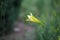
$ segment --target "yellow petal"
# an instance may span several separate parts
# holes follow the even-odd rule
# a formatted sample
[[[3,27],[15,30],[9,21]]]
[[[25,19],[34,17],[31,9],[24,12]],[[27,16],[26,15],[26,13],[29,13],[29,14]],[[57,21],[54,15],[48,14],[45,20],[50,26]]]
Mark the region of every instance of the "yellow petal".
[[[30,17],[36,22],[40,22],[36,17],[32,16]]]
[[[43,25],[43,23],[42,22],[32,15],[32,13],[29,13],[31,14],[26,16],[28,17],[27,21],[30,21],[41,24]]]
[[[27,15],[27,16],[29,20],[29,21],[36,22],[40,22],[37,18],[32,15],[32,13],[29,14],[31,15]]]

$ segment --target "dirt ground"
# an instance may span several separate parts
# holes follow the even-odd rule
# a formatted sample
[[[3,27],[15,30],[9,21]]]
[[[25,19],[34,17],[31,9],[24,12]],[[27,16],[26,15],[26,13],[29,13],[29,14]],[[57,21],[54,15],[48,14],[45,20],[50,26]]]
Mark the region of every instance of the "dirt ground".
[[[0,40],[34,40],[35,38],[34,28],[32,26],[28,26],[21,22],[15,22],[14,25],[14,29],[13,30],[15,31],[11,34],[6,36],[0,37]]]

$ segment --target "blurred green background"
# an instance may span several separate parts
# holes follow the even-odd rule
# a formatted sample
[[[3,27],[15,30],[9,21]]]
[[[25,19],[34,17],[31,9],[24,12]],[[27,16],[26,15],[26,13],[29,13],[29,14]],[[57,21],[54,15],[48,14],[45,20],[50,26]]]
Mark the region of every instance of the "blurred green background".
[[[60,40],[60,0],[0,0],[0,36],[2,33],[7,32],[9,33],[11,31],[11,29],[13,29],[13,27],[10,26],[10,25],[13,25],[13,23],[15,20],[18,20],[24,22],[26,25],[31,25],[34,26],[34,27],[36,31],[35,31],[36,33],[35,34],[36,34],[36,40]],[[30,14],[31,11],[33,15],[45,23],[44,28],[43,27],[31,22],[26,22],[27,15]],[[4,19],[5,16],[7,16],[8,18],[6,18]],[[5,31],[4,29],[6,29]],[[1,18],[2,15],[2,18]],[[4,32],[1,31],[4,31]],[[4,15],[6,15],[4,16]],[[9,21],[7,22],[7,21]],[[7,31],[7,30],[9,30]],[[4,17],[3,17],[4,16]],[[3,19],[2,19],[3,18]],[[1,19],[2,19],[2,20]],[[7,25],[6,24],[7,24]],[[6,25],[6,26],[5,25]],[[27,38],[28,38],[28,37]]]
[[[32,14],[44,22],[46,25],[44,25],[44,28],[39,26],[35,24],[33,24],[36,29],[38,32],[37,31],[38,36],[37,34],[37,39],[35,40],[60,40],[60,0],[25,0],[22,2],[22,6],[21,10],[22,8],[20,15],[21,15],[20,18],[21,16],[24,20],[24,16],[25,18],[26,14],[29,14],[29,12],[32,12]],[[23,12],[25,13],[22,13]],[[24,15],[23,16],[23,14],[24,14]],[[31,25],[31,22],[30,23]],[[37,27],[35,27],[35,26],[36,26]]]

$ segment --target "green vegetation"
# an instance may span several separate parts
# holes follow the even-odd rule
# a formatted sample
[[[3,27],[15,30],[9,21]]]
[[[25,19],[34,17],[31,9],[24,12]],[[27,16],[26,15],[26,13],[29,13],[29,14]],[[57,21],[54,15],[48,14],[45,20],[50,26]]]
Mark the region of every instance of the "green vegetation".
[[[60,40],[60,37],[59,36],[60,36],[60,21],[59,20],[60,20],[60,0],[33,0],[34,2],[32,3],[32,0],[29,0],[28,2],[26,1],[27,4],[24,4],[24,6],[23,7],[27,5],[29,5],[28,7],[25,7],[27,9],[26,12],[32,12],[35,16],[39,17],[39,18],[42,21],[42,23],[44,23],[46,25],[40,26],[41,24],[39,26],[37,24],[36,29],[37,31],[36,31],[36,35],[38,36],[36,38],[37,38],[36,40]],[[35,5],[33,5],[33,6],[31,5],[30,4],[35,4]],[[25,1],[24,2],[25,3]],[[35,2],[35,1],[37,1]],[[30,2],[28,3],[28,2]],[[29,3],[31,3],[29,4]],[[35,8],[33,9],[33,8]],[[31,7],[32,6],[32,7]],[[29,8],[28,8],[29,7]],[[44,26],[44,27],[43,27]]]
[[[4,15],[6,14],[6,16],[8,16],[8,18],[6,19],[3,18],[3,20],[0,19],[0,31],[1,33],[0,33],[0,36],[2,33],[6,32],[6,30],[8,30],[8,33],[11,30],[12,27],[10,25],[12,25],[15,19],[16,20],[18,16],[19,20],[22,20],[23,22],[26,22],[27,24],[29,24],[29,25],[32,24],[34,27],[35,28],[36,40],[60,40],[60,0],[24,0],[22,2],[20,2],[21,0],[7,0],[6,1],[4,0],[2,1],[2,0],[0,0],[0,18],[1,18],[1,15],[3,17],[3,16],[5,17]],[[26,19],[27,19],[27,15],[29,15],[30,14],[30,12],[38,19],[41,21],[41,23],[43,23],[44,25],[41,26],[41,24],[37,23],[34,24],[34,23],[32,23],[33,21],[32,22],[29,22],[30,23],[26,22]],[[6,28],[8,28],[6,30],[4,30],[4,32],[1,31],[2,30]],[[17,5],[15,3],[18,2]],[[19,6],[20,4],[21,3],[21,6]],[[8,21],[8,23],[5,22]],[[5,24],[7,25],[5,26]],[[17,14],[20,13],[20,14]],[[31,21],[31,20],[29,19]],[[21,9],[20,9],[21,8]],[[7,15],[8,14],[8,15]],[[35,21],[34,21],[35,22]],[[9,29],[9,30],[8,29]],[[28,38],[28,37],[27,38]]]
[[[0,36],[5,35],[11,33],[11,32],[13,29],[12,25],[13,23],[17,18],[18,13],[19,13],[21,2],[21,0],[0,0]]]

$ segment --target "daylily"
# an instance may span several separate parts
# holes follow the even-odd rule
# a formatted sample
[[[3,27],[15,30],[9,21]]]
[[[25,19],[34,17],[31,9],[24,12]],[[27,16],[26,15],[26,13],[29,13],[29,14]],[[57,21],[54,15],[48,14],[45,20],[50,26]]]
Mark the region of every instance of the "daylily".
[[[28,17],[27,21],[31,21],[36,23],[40,23],[40,22],[37,18],[32,15],[32,13],[29,13],[31,14],[26,16]]]

